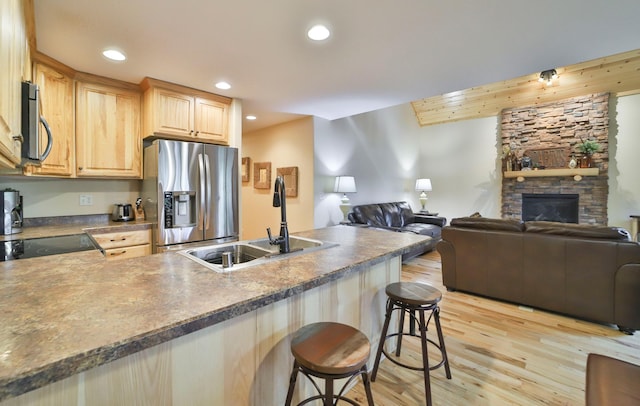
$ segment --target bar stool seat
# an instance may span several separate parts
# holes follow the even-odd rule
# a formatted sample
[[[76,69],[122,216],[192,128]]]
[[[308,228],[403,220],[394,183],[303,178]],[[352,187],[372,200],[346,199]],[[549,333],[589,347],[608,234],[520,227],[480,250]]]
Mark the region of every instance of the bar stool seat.
[[[343,396],[344,392],[349,384],[361,374],[369,406],[374,406],[366,364],[370,354],[370,343],[367,337],[359,330],[345,324],[330,322],[319,322],[302,327],[295,334],[291,343],[291,351],[294,357],[294,364],[285,406],[291,405],[293,394],[298,373],[302,373],[310,380],[319,394],[302,401],[299,406],[322,398],[323,405],[327,406],[334,405],[334,401],[342,400],[353,405],[359,405],[356,402]],[[334,379],[349,378],[336,396],[334,393]],[[325,380],[325,389],[324,394],[311,377],[317,377]]]
[[[389,360],[398,365],[409,369],[422,371],[424,375],[426,398],[426,405],[431,406],[432,402],[430,387],[430,371],[445,366],[446,378],[451,379],[451,374],[439,317],[440,310],[438,304],[442,298],[441,292],[432,286],[426,284],[413,282],[398,282],[387,285],[385,290],[388,297],[385,319],[370,381],[375,381],[381,357],[383,352]],[[385,349],[385,342],[392,337],[397,337],[397,344],[395,352],[396,357],[400,358],[403,336],[420,337],[422,349],[422,363],[419,367],[413,366],[391,356]],[[437,348],[441,356],[441,361],[435,365],[430,366],[429,362],[427,345],[428,343]],[[400,311],[398,333],[388,333],[391,316],[394,311]],[[433,317],[438,337],[438,344],[427,337],[428,325]],[[409,314],[410,320],[410,329],[408,333],[404,331],[405,314]],[[420,333],[416,334],[415,327],[417,323]],[[428,312],[428,319],[424,316]]]

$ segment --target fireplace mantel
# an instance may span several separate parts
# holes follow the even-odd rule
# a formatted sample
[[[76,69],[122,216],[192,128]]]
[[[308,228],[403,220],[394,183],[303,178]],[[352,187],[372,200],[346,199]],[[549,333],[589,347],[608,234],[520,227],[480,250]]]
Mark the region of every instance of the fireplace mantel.
[[[505,178],[515,178],[520,182],[524,181],[526,177],[542,177],[565,176],[572,176],[577,181],[581,180],[583,176],[599,176],[599,168],[595,167],[593,168],[578,168],[570,169],[572,168],[553,169],[518,171],[506,171],[502,173]]]

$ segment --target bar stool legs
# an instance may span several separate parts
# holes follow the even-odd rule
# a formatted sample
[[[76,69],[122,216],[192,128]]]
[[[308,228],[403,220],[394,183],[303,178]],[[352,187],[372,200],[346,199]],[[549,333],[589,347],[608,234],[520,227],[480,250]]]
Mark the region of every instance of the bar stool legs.
[[[298,406],[321,399],[324,406],[333,406],[340,400],[356,406],[360,405],[353,400],[343,396],[346,389],[352,381],[361,375],[369,406],[374,406],[369,377],[366,364],[370,353],[370,343],[366,336],[355,328],[338,323],[324,322],[311,324],[298,330],[292,340],[291,349],[295,359],[289,385],[285,406],[290,406],[292,401],[298,374],[303,374],[311,381],[318,394],[302,401]],[[344,378],[350,378],[335,395],[334,380]],[[323,379],[325,383],[324,394],[312,377]]]
[[[440,322],[438,303],[441,299],[441,293],[436,289],[428,285],[415,283],[398,282],[387,286],[386,290],[388,297],[385,319],[370,381],[375,381],[381,357],[383,352],[389,360],[402,367],[423,372],[425,389],[426,402],[427,406],[432,406],[430,379],[430,371],[444,366],[447,378],[451,380],[451,373]],[[384,347],[385,341],[390,338],[397,337],[397,344],[395,352],[396,357],[401,356],[402,340],[404,335],[409,336],[420,337],[422,350],[422,363],[420,367],[411,366],[389,356]],[[430,366],[427,347],[429,343],[439,350],[442,358],[436,365]],[[396,310],[400,311],[398,333],[387,334],[392,314]],[[438,344],[427,337],[428,324],[433,317],[438,337]],[[404,331],[405,313],[410,316],[410,328],[408,333]],[[420,334],[416,334],[415,323],[417,323]],[[425,312],[429,312],[429,317],[425,318]]]

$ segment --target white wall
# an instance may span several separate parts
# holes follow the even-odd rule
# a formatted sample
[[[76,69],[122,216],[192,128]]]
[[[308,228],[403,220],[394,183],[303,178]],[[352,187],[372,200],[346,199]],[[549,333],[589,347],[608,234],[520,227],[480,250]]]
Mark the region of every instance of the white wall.
[[[427,209],[450,219],[468,215],[477,211],[487,217],[501,217],[501,180],[499,150],[499,116],[423,127],[419,127],[410,104],[406,104],[333,121],[315,118],[315,213],[314,226],[318,228],[338,223],[343,218],[339,208],[340,196],[332,191],[335,175],[355,175],[358,192],[349,196],[352,204],[407,200],[415,210],[419,209],[418,193],[413,190],[416,178],[425,177],[432,179],[433,191],[428,193]],[[640,151],[640,95],[610,98],[610,115],[609,144],[610,150],[608,216],[610,226],[629,227],[629,214],[640,214],[640,176],[637,162]]]
[[[638,164],[640,153],[640,95],[634,95],[610,99],[609,113],[610,117],[609,140],[610,155],[609,176],[608,221],[611,226],[629,227],[629,215],[640,215],[640,168]]]
[[[336,224],[343,218],[339,208],[340,195],[332,192],[335,175],[354,175],[358,192],[349,196],[352,205],[359,204],[407,200],[416,211],[420,210],[419,193],[414,190],[416,178],[431,178],[433,191],[428,193],[427,209],[449,219],[467,215],[479,210],[483,215],[499,217],[500,210],[500,182],[497,158],[497,117],[419,128],[413,111],[409,103],[393,107],[333,121],[316,118],[314,122],[315,176],[315,228]]]

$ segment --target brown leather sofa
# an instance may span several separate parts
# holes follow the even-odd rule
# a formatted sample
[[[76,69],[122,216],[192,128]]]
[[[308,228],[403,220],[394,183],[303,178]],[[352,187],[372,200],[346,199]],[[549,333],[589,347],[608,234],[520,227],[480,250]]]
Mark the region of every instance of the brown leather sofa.
[[[509,220],[467,217],[452,220],[451,225],[442,229],[442,239],[436,247],[441,255],[443,284],[450,290],[458,290],[565,314],[579,318],[606,323],[617,324],[621,331],[631,334],[640,327],[640,245],[630,240],[629,233],[624,229],[608,227],[533,221],[524,223],[516,220]]]
[[[415,214],[407,202],[403,201],[401,202],[378,203],[353,206],[348,215],[349,220],[353,225],[377,228],[397,232],[408,232],[431,237],[425,244],[409,253],[403,255],[403,261],[434,249],[441,237],[441,232],[442,228],[446,223],[446,218],[443,217]]]

